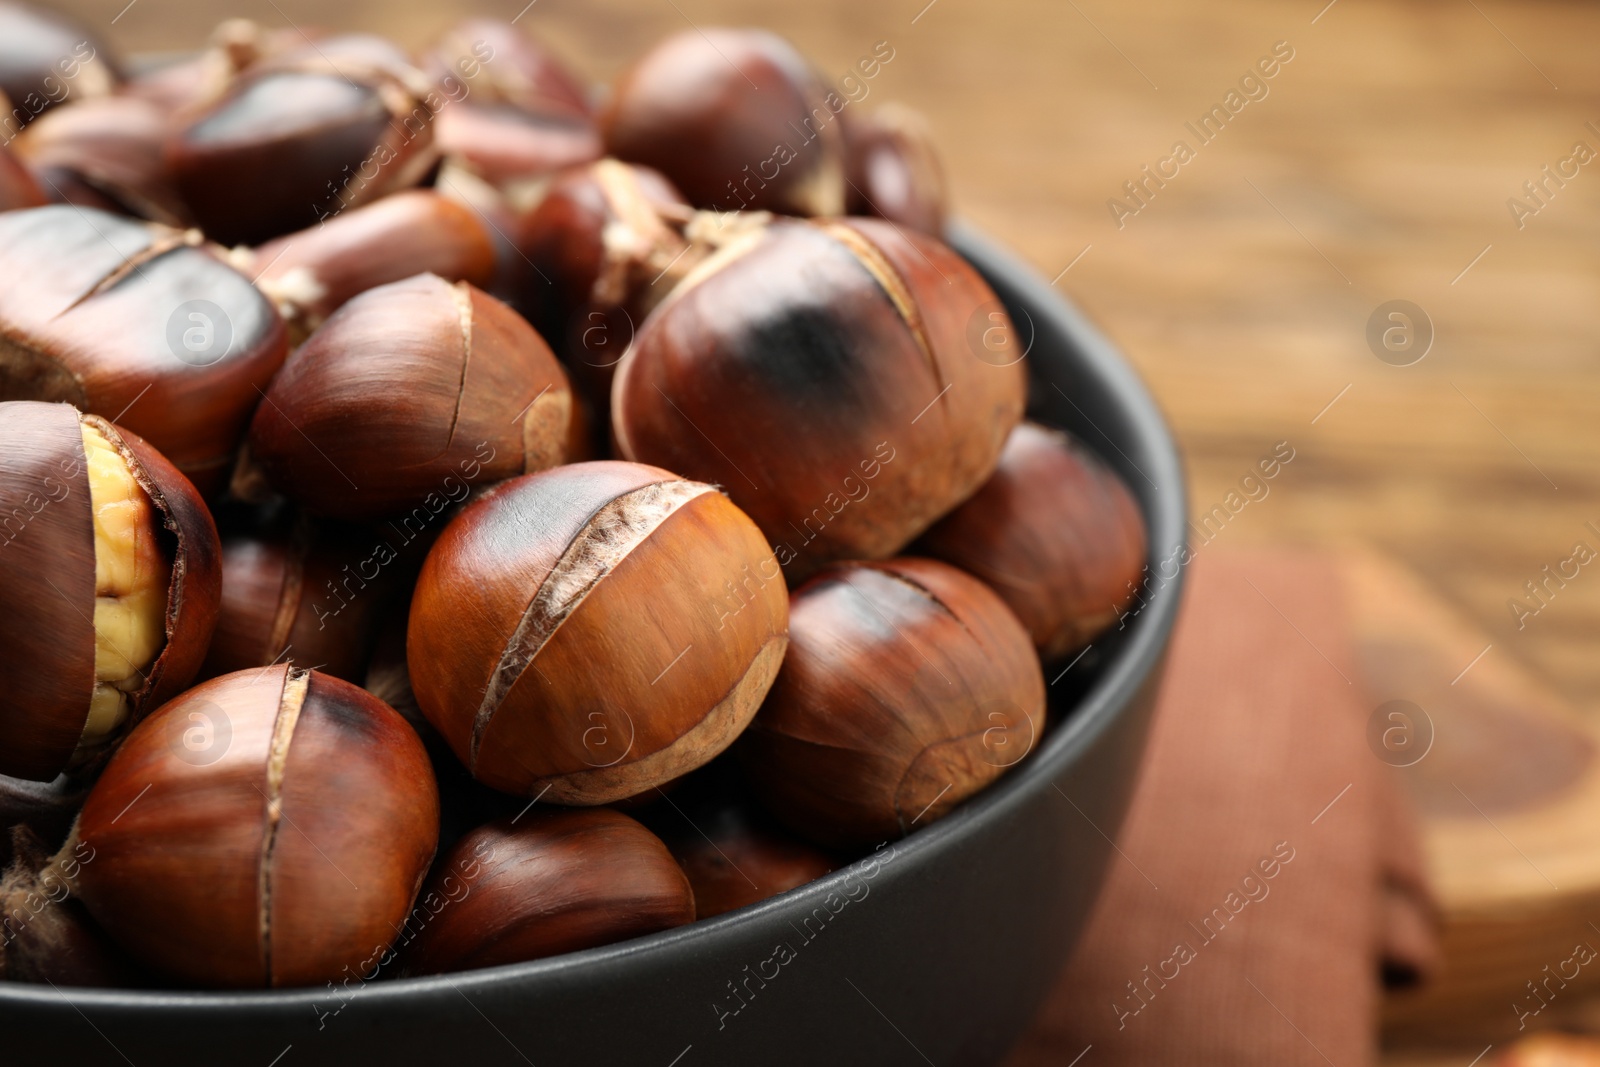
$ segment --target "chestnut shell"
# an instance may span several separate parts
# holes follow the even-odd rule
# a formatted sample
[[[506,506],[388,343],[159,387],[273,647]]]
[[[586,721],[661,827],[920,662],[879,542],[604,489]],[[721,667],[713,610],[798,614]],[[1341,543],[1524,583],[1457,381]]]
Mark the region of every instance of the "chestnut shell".
[[[56,778],[74,757],[87,720],[94,683],[95,550],[88,475],[80,424],[87,420],[118,448],[162,520],[171,552],[172,576],[167,601],[165,643],[132,701],[127,728],[188,685],[198,671],[215,625],[220,597],[220,546],[211,516],[192,484],[149,444],[128,431],[64,404],[0,401],[0,508],[7,520],[0,548],[0,640],[8,665],[0,694],[0,774],[40,781]]]
[[[49,206],[0,214],[0,272],[10,281],[0,289],[0,400],[61,400],[112,419],[148,440],[205,492],[222,488],[231,469],[234,453],[263,390],[284,359],[288,342],[281,318],[248,280],[187,234],[87,208]]]
[[[401,954],[409,973],[427,974],[512,963],[608,944],[689,923],[695,916],[691,887],[662,842],[636,821],[618,811],[603,809],[538,812],[494,823],[467,834],[438,864],[405,931],[409,941]]]
[[[767,534],[793,584],[829,560],[890,557],[979,487],[994,469],[1005,439],[1023,414],[1026,382],[1020,355],[996,355],[977,341],[988,331],[1009,334],[1010,324],[998,300],[974,270],[943,243],[875,219],[779,223],[707,260],[651,315],[618,369],[612,395],[613,430],[620,456],[721,485]]]
[[[371,957],[389,945],[412,903],[437,845],[438,795],[422,744],[397,713],[357,687],[314,671],[302,676],[283,665],[227,675],[195,687],[152,714],[124,743],[91,792],[78,823],[77,838],[95,853],[79,874],[77,894],[104,929],[137,959],[166,974],[196,985],[240,988],[315,984],[372,969]],[[298,698],[298,719],[285,718]]]
[[[773,690],[738,747],[753,788],[769,809],[803,836],[832,847],[864,846],[899,837],[940,818],[1022,760],[1037,744],[1045,723],[1045,683],[1028,634],[996,594],[970,575],[935,560],[901,558],[885,562],[835,564],[795,591],[791,609],[791,647]]]

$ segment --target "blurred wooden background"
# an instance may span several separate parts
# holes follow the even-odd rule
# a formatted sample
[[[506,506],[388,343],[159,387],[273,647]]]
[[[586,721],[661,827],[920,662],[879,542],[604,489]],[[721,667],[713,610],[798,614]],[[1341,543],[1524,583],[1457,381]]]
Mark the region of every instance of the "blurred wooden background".
[[[1600,627],[1600,566],[1586,567],[1520,630],[1507,603],[1581,541],[1600,550],[1600,433],[1600,163],[1581,167],[1520,230],[1506,202],[1584,143],[1600,153],[1600,8],[1574,2],[1307,0],[1112,3],[1107,0],[816,0],[786,5],[743,0],[432,0],[239,0],[220,5],[170,0],[72,0],[64,4],[126,51],[194,48],[221,17],[377,30],[414,45],[466,10],[513,18],[602,81],[658,36],[693,25],[763,24],[788,35],[835,78],[883,39],[895,50],[864,104],[903,99],[931,116],[963,214],[1017,249],[1099,321],[1143,373],[1171,417],[1188,457],[1194,512],[1207,512],[1280,440],[1296,448],[1296,460],[1219,535],[1231,542],[1372,542],[1410,564],[1494,642],[1488,655],[1515,659],[1592,717],[1600,717],[1600,658],[1590,645]],[[1365,340],[1369,315],[1395,298],[1420,305],[1436,332],[1427,358],[1404,368],[1381,363]],[[1188,129],[1282,40],[1294,55],[1212,142],[1202,145]],[[1198,151],[1121,229],[1106,204],[1181,139]]]

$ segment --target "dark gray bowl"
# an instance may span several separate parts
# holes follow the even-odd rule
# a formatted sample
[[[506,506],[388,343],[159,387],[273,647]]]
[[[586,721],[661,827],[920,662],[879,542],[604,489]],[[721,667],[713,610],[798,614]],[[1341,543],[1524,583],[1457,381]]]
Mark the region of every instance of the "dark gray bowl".
[[[1024,1031],[1088,915],[1128,801],[1179,598],[1180,580],[1167,583],[1141,611],[1066,672],[1048,677],[1059,722],[1034,754],[991,789],[940,821],[846,869],[760,905],[673,931],[548,960],[432,978],[377,982],[361,988],[242,993],[163,993],[0,985],[0,1046],[8,1063],[187,1065],[431,1064],[698,1067],[709,1064],[778,1065],[994,1064]],[[988,278],[1029,340],[1034,417],[1075,432],[1119,471],[1139,498],[1151,532],[1151,566],[1169,558],[1184,535],[1185,501],[1179,461],[1167,426],[1135,373],[1096,329],[1031,270],[968,229],[957,229],[952,241]]]

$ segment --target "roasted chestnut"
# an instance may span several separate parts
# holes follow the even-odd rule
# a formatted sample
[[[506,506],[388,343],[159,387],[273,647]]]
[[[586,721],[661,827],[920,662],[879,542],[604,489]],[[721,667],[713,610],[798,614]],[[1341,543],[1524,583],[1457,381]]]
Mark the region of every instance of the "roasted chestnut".
[[[156,104],[168,113],[188,112],[205,106],[224,94],[242,72],[260,61],[295,50],[319,35],[313,30],[309,38],[300,27],[266,28],[245,18],[230,18],[219,23],[212,32],[204,50],[173,62],[148,67],[132,74],[121,87],[119,94],[138,98]]]
[[[588,810],[542,811],[490,824],[468,834],[440,861],[402,931],[400,958],[408,973],[431,974],[525,961],[612,943],[686,924],[696,917],[690,885],[662,842],[637,822],[620,812],[604,808]]]
[[[786,644],[787,598],[778,565],[756,526],[714,487],[643,465],[606,461],[571,465],[510,481],[471,503],[446,529],[423,565],[411,607],[408,647],[411,678],[422,711],[479,780],[497,789],[565,804],[595,805],[630,797],[702,765],[728,746],[749,722],[778,669]]]
[[[476,104],[508,104],[530,114],[562,113],[581,116],[590,114],[588,93],[583,82],[556,57],[511,23],[482,17],[469,17],[449,29],[421,54],[418,65],[450,96],[462,95]],[[464,94],[453,90],[456,85],[465,86]]]
[[[1007,436],[1022,416],[1026,383],[1020,355],[992,341],[1009,335],[1010,323],[997,299],[973,269],[942,243],[875,219],[776,223],[726,247],[681,284],[645,323],[617,370],[612,397],[613,432],[621,457],[662,466],[720,486],[762,527],[792,583],[831,559],[891,556],[979,487],[992,471]]]
[[[874,215],[937,236],[944,231],[948,196],[944,174],[926,120],[917,112],[903,105],[889,104],[863,117],[853,117],[847,129],[849,190],[846,203],[850,215]]]
[[[398,554],[381,536],[302,520],[289,529],[261,535],[235,534],[222,539],[221,607],[214,635],[200,675],[205,678],[280,662],[299,664],[358,684],[363,681],[379,620],[402,576],[389,567],[398,563]]]
[[[833,871],[840,864],[832,856],[794,837],[749,804],[731,798],[719,804],[674,803],[658,820],[662,824],[678,821],[673,831],[661,830],[664,841],[689,880],[694,896],[697,919],[705,919],[741,908],[805,885]]]
[[[195,219],[210,237],[225,244],[253,244],[310,226],[343,210],[417,184],[437,161],[432,142],[433,114],[441,103],[428,79],[394,46],[377,38],[354,35],[324,40],[250,66],[221,99],[183,122],[173,133],[166,147],[176,186]]]
[[[261,402],[250,430],[250,453],[274,486],[316,514],[343,519],[377,519],[425,507],[432,516],[465,498],[471,485],[553,467],[565,459],[573,402],[564,372],[532,327],[508,307],[463,281],[453,285],[433,275],[421,275],[367,291],[340,308],[288,361]]]
[[[436,851],[439,801],[422,743],[397,714],[363,690],[334,678],[281,666],[230,674],[195,687],[156,711],[129,736],[90,793],[72,840],[93,852],[77,872],[73,890],[101,926],[138,961],[178,980],[207,987],[281,987],[317,984],[372,967],[365,962],[391,945]]]
[[[845,211],[845,138],[840,117],[845,100],[830,91],[807,61],[785,40],[764,30],[688,29],[661,42],[622,73],[600,118],[607,153],[661,171],[698,208],[726,210],[767,210],[796,215],[839,215]]]
[[[197,242],[197,236],[85,208],[58,205],[0,214],[0,272],[9,280],[0,290],[0,399],[61,400],[106,417],[146,438],[206,493],[225,484],[248,419],[287,351],[284,325],[269,303],[246,279]]]
[[[1138,504],[1119,477],[1080,443],[1066,434],[1025,422],[1010,434],[995,474],[972,497],[929,530],[918,546],[918,551],[956,565],[986,581],[1016,613],[1047,663],[1077,651],[1114,623],[1132,601],[1142,577],[1148,541]]]
[[[901,558],[881,563],[844,563],[827,568],[793,593],[790,648],[773,690],[738,747],[754,789],[771,811],[802,835],[830,847],[863,846],[899,837],[939,819],[1025,757],[1036,744],[1045,721],[1045,684],[1027,632],[996,594],[972,576],[938,561]]]
[[[29,126],[17,140],[16,150],[38,176],[52,199],[181,226],[187,223],[187,209],[176,193],[163,151],[169,118],[158,104],[131,96],[110,96],[80,102],[48,113]]]
[[[0,401],[0,640],[8,670],[0,691],[0,774],[42,781],[96,760],[150,709],[176,694],[193,678],[205,654],[218,611],[218,538],[210,516],[192,485],[150,445],[132,433],[65,404]]]
[[[103,44],[80,25],[59,14],[6,0],[0,3],[0,93],[10,98],[11,106],[2,125],[7,139],[47,110],[70,100],[76,101],[110,94],[121,79],[120,70]]]
[[[0,145],[0,212],[43,205],[46,201],[43,191],[31,172],[24,166],[8,148]],[[0,104],[5,103],[0,96]]]
[[[341,214],[316,227],[269,242],[235,261],[255,277],[256,285],[269,295],[301,341],[349,299],[375,287],[429,272],[450,281],[468,281],[481,288],[493,282],[496,253],[481,217],[472,209],[429,190],[407,190]]]

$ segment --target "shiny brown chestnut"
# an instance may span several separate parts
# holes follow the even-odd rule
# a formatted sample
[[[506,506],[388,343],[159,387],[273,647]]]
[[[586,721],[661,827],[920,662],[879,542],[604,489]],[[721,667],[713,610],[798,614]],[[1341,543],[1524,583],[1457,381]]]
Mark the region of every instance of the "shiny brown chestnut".
[[[120,68],[102,42],[79,24],[62,15],[8,0],[0,0],[0,93],[10,98],[11,105],[3,119],[4,136],[8,139],[41,114],[61,104],[110,94],[122,79]]]
[[[849,182],[848,213],[855,215],[872,215],[937,236],[943,233],[947,213],[948,193],[944,174],[926,118],[907,106],[890,103],[864,116],[854,116],[847,129]]]
[[[437,866],[403,931],[400,958],[409,974],[431,974],[521,962],[618,942],[686,924],[696,917],[689,883],[661,841],[630,817],[612,809],[538,812],[490,824],[466,835]]]
[[[756,526],[714,487],[643,465],[606,461],[570,465],[507,482],[474,501],[446,529],[425,562],[412,600],[408,645],[411,680],[422,711],[479,780],[496,789],[565,804],[597,805],[630,797],[701,766],[727,747],[748,723],[775,676],[786,645],[787,596],[776,560]]]
[[[235,534],[222,539],[221,604],[216,627],[200,676],[206,678],[281,662],[299,664],[357,684],[362,683],[381,614],[404,575],[396,569],[399,554],[376,547],[387,544],[378,535],[303,520],[289,529],[259,535]]]
[[[452,282],[465,280],[481,288],[493,282],[496,252],[480,214],[431,190],[407,190],[343,213],[321,225],[268,242],[252,252],[236,255],[235,262],[255,277],[256,285],[270,296],[300,342],[345,303],[362,292],[427,272]]]
[[[365,691],[331,677],[282,666],[230,674],[195,687],[156,711],[128,737],[91,792],[68,848],[79,844],[93,851],[73,881],[73,890],[103,929],[139,962],[181,981],[207,987],[287,987],[317,984],[369,969],[363,963],[390,944],[411,906],[437,846],[438,794],[422,743],[399,716]]]
[[[183,689],[195,675],[206,652],[218,611],[219,547],[213,520],[192,484],[143,439],[96,416],[85,416],[67,404],[0,401],[0,640],[7,666],[0,690],[0,774],[42,781],[98,761],[143,715]]]
[[[44,205],[46,201],[42,188],[31,172],[17,158],[9,148],[0,145],[0,212]],[[4,98],[0,95],[0,105],[4,105]]]
[[[245,18],[232,18],[220,22],[211,33],[206,46],[202,51],[170,63],[148,67],[132,74],[120,88],[120,95],[135,97],[155,104],[168,113],[182,113],[201,108],[223,95],[242,72],[259,62],[303,47],[307,40],[319,37],[318,31],[312,30],[309,38],[302,27],[267,28]]]
[[[721,485],[770,538],[792,583],[828,560],[888,558],[977,489],[993,470],[1006,437],[1022,416],[1026,382],[1019,355],[993,345],[995,335],[1009,335],[1010,323],[990,288],[956,253],[932,238],[868,218],[808,222],[782,221],[727,246],[687,278],[649,318],[618,368],[612,396],[613,431],[620,455]]]
[[[396,47],[378,38],[355,35],[324,40],[250,66],[220,99],[178,125],[165,147],[177,189],[207,235],[225,244],[259,244],[271,238],[305,228],[345,210],[419,183],[436,161],[432,140],[434,114],[442,104],[431,84]]]
[[[1027,629],[1046,663],[1076,652],[1109,627],[1132,602],[1141,579],[1148,541],[1140,509],[1127,487],[1109,467],[1069,435],[1025,421],[1011,433],[994,474],[975,495],[928,530],[916,550],[958,566],[984,580],[1010,606]]]
[[[111,419],[146,438],[206,493],[224,485],[250,415],[286,353],[286,334],[280,317],[251,282],[198,243],[198,236],[89,209],[58,205],[0,214],[0,272],[9,280],[0,290],[0,399],[62,400]]]
[[[839,215],[845,211],[846,159],[842,112],[845,100],[831,91],[802,55],[784,39],[767,31],[711,28],[686,30],[661,42],[622,73],[600,118],[608,154],[661,171],[697,208],[725,210],[765,210],[804,216]]]
[[[48,113],[30,125],[16,141],[17,152],[40,178],[52,200],[116,212],[179,227],[188,223],[187,209],[176,192],[163,152],[168,129],[168,115],[159,105],[144,99],[119,95],[86,100]]]
[[[590,113],[588,93],[583,82],[554,55],[510,22],[484,17],[468,17],[450,28],[421,53],[418,64],[449,95],[466,97],[476,104],[508,104],[530,114],[563,113],[582,116]],[[465,93],[456,92],[455,85],[465,86]]]
[[[472,485],[548,468],[564,461],[573,404],[565,374],[537,333],[514,311],[463,281],[453,284],[426,274],[366,291],[338,310],[289,360],[266,393],[250,429],[250,453],[271,484],[315,514],[349,520],[379,519],[426,506],[433,515],[464,498]]]
[[[831,855],[797,839],[746,803],[731,800],[715,806],[701,805],[690,811],[677,833],[663,833],[663,839],[690,882],[694,894],[696,919],[705,919],[744,907],[803,886],[833,871],[840,863]]]
[[[791,645],[777,683],[738,747],[754,789],[769,809],[800,834],[831,847],[864,846],[899,837],[939,819],[1000,776],[1032,751],[1045,724],[1045,684],[1027,632],[993,591],[959,569],[933,560],[901,558],[885,562],[835,564],[795,591],[791,607]]]

